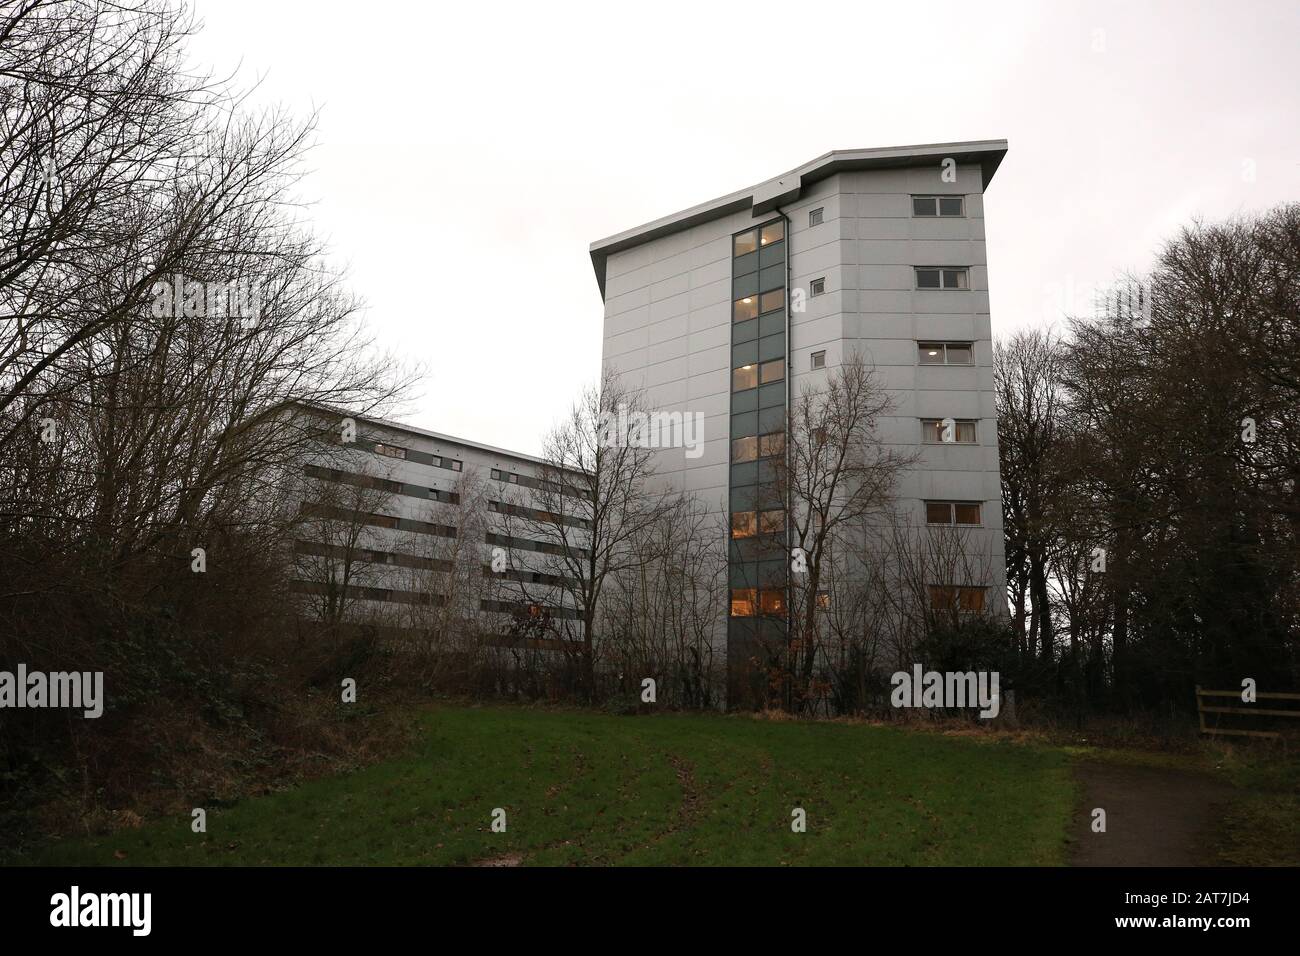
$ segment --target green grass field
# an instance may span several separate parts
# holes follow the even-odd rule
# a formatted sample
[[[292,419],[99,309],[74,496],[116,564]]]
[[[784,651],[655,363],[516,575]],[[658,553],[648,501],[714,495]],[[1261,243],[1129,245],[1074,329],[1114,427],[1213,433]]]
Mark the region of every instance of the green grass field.
[[[1050,865],[1062,863],[1075,792],[1067,757],[1060,749],[855,724],[769,721],[719,716],[620,717],[545,709],[441,706],[421,716],[425,728],[409,754],[342,777],[317,780],[284,792],[207,810],[207,833],[194,834],[188,816],[106,836],[51,844],[31,861],[44,864],[437,865],[512,859],[526,865],[605,864],[656,865]],[[791,832],[792,809],[806,810],[807,832]],[[506,833],[491,832],[493,809],[506,810]]]

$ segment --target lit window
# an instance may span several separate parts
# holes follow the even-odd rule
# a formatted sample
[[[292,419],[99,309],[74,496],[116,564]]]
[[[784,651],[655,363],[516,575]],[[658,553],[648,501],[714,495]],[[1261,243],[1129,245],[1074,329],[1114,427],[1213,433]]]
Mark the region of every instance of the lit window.
[[[785,613],[785,598],[784,591],[779,589],[765,589],[759,592],[759,610],[762,615],[775,615]]]
[[[939,419],[922,419],[923,441],[927,443],[941,443],[948,444],[953,443],[972,444],[976,443],[976,422],[972,420],[947,420],[949,424],[945,427],[945,420]]]
[[[733,391],[741,391],[754,388],[758,385],[758,366],[751,364],[733,369]]]
[[[816,595],[816,604],[818,609],[825,610],[829,609],[831,605],[831,597],[829,592],[825,591],[818,591]]]
[[[766,313],[778,310],[784,307],[785,301],[785,290],[782,288],[763,293],[760,298],[760,313]]]
[[[753,537],[757,532],[757,514],[753,511],[733,512],[731,516],[732,520],[732,538],[744,538]]]
[[[761,231],[761,245],[766,246],[781,241],[784,237],[784,220],[778,220],[763,227]]]
[[[762,511],[759,516],[759,532],[765,534],[776,534],[782,532],[785,527],[785,509]]]
[[[757,436],[752,436],[733,440],[733,462],[738,463],[748,462],[756,460],[758,456],[758,448],[759,440]]]
[[[824,207],[819,207],[810,211],[809,216],[809,227],[820,225],[823,221]]]
[[[375,448],[376,453],[384,456],[402,459],[406,459],[406,449],[399,447],[380,443],[376,443]]]
[[[734,301],[733,306],[733,321],[739,322],[755,318],[758,314],[758,296],[748,296]]]
[[[811,281],[809,285],[809,293],[810,297],[814,297],[819,296],[825,293],[825,277],[820,277]]]
[[[826,353],[825,350],[814,352],[811,355],[811,368],[815,370],[824,368],[826,363]]]
[[[783,380],[785,364],[783,360],[779,359],[763,363],[760,368],[760,380],[763,384]]]
[[[746,617],[755,615],[757,602],[757,590],[752,588],[745,589],[731,589],[730,602],[730,614],[734,617]]]
[[[757,232],[752,230],[738,235],[734,239],[734,248],[733,253],[736,258],[753,252],[757,249]]]
[[[918,346],[918,354],[920,365],[968,365],[973,364],[973,346],[969,343],[919,342]]]

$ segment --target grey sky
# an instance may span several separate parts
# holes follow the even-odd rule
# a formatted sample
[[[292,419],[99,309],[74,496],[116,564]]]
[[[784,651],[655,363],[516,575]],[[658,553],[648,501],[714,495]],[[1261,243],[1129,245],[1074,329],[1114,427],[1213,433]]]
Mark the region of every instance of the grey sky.
[[[770,177],[829,150],[1006,137],[1011,149],[986,197],[993,334],[1060,320],[1062,308],[1087,309],[1086,289],[1147,264],[1162,238],[1193,216],[1215,219],[1300,198],[1300,2],[947,3],[600,3],[360,4],[311,0],[197,0],[205,29],[193,46],[195,62],[263,81],[257,100],[323,111],[304,194],[317,202],[308,213],[368,305],[367,319],[383,347],[425,361],[431,373],[405,418],[409,423],[534,454],[581,384],[594,380],[600,361],[602,306],[586,249],[591,241]]]

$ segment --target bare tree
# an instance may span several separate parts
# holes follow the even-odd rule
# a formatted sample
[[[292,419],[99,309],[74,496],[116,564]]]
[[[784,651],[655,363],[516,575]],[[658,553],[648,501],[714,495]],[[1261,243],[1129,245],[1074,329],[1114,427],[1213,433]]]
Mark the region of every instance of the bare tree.
[[[802,551],[802,560],[795,558],[790,605],[792,625],[788,706],[801,706],[813,677],[820,642],[818,621],[825,599],[822,594],[831,553],[836,547],[849,547],[852,533],[862,528],[864,517],[885,514],[901,474],[916,458],[880,443],[875,432],[877,420],[892,409],[894,404],[860,354],[853,354],[831,374],[823,388],[807,387],[792,404],[788,418],[784,456],[775,457],[773,485],[776,499],[786,503],[792,546]]]
[[[537,482],[528,491],[528,501],[516,522],[527,537],[542,544],[542,550],[528,557],[544,569],[548,588],[559,588],[573,612],[581,654],[583,693],[590,698],[595,689],[595,634],[600,603],[611,575],[640,567],[637,543],[674,509],[674,494],[656,478],[653,463],[656,454],[636,425],[643,406],[638,395],[623,385],[614,369],[606,368],[598,386],[585,389],[566,418],[546,439]]]
[[[709,511],[697,498],[687,495],[676,500],[674,507],[630,542],[638,560],[611,573],[600,619],[600,656],[622,677],[622,691],[636,693],[644,677],[657,680],[658,701],[690,708],[708,708],[719,704],[719,661],[714,661],[714,640],[725,625],[727,555],[725,522],[719,510]]]

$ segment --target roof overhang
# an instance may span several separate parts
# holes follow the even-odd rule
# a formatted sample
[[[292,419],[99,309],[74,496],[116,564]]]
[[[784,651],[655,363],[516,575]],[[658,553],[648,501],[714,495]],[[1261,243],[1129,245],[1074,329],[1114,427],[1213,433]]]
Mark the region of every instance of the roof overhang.
[[[590,254],[603,300],[606,286],[606,263],[610,255],[706,222],[748,209],[758,217],[798,198],[803,188],[838,173],[849,171],[918,166],[940,163],[948,157],[960,164],[978,163],[981,167],[983,188],[987,189],[1008,148],[1007,140],[1002,139],[868,149],[831,151],[791,171],[752,187],[738,191],[592,243]]]

